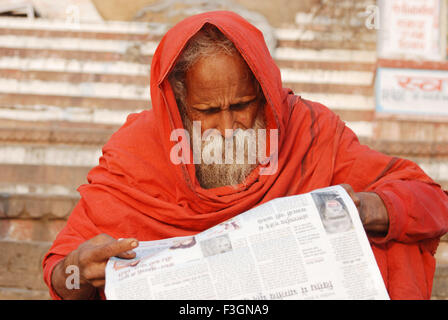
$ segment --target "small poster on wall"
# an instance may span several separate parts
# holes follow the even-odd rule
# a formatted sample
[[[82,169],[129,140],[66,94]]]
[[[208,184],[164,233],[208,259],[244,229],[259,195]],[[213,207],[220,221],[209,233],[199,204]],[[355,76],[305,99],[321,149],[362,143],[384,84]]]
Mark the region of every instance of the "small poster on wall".
[[[376,88],[376,112],[391,113],[406,115],[419,115],[448,116],[448,70],[399,69],[391,68],[379,68],[377,72],[375,88]]]
[[[397,59],[419,59],[437,61],[446,60],[446,5],[444,0],[379,0],[378,3],[380,7],[380,27],[378,31],[378,54],[380,58]]]

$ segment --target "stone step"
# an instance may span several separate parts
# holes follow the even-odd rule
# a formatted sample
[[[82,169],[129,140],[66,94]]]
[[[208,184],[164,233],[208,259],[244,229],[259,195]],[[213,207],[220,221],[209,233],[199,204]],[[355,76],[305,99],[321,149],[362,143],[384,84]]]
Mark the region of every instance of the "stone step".
[[[0,119],[11,120],[15,120],[19,119],[27,121],[45,122],[52,121],[56,121],[60,122],[67,121],[80,123],[82,122],[94,125],[100,124],[115,125],[122,125],[129,114],[139,112],[145,109],[150,109],[150,104],[148,107],[140,106],[142,109],[135,109],[127,110],[119,109],[113,110],[99,107],[106,106],[108,102],[112,103],[108,106],[125,106],[125,101],[93,99],[79,99],[78,102],[81,102],[81,107],[70,107],[71,100],[62,97],[52,96],[62,103],[69,106],[56,106],[49,104],[55,102],[48,98],[36,96],[27,96],[9,95],[5,99],[0,93]],[[37,100],[41,99],[44,103],[48,101],[49,105],[25,105],[19,103],[32,103],[34,98]],[[2,100],[9,103],[19,101],[17,105],[1,105]],[[87,108],[92,107],[96,109]]]
[[[100,147],[105,144],[110,137],[118,128],[115,124],[114,126],[95,123],[60,121],[27,121],[0,119],[0,141],[5,144],[40,144],[45,145],[56,144],[90,146]]]
[[[50,300],[50,295],[47,290],[32,290],[13,288],[4,288],[0,287],[0,300]]]
[[[324,49],[320,50],[306,49],[287,47],[281,47],[276,49],[274,56],[277,60],[307,61],[332,62],[367,63],[374,64],[376,61],[376,52],[372,50],[358,50],[336,49]]]
[[[287,68],[289,69],[280,69],[283,81],[288,83],[329,84],[350,85],[367,86],[371,86],[373,82],[373,73],[368,71],[347,71],[325,70],[316,69],[314,70],[298,70]]]
[[[67,51],[76,50],[74,51],[79,51],[111,53],[126,54],[130,48],[138,48],[139,53],[144,56],[148,56],[153,55],[159,42],[151,41],[142,42],[119,40],[103,40],[67,37],[68,38],[57,38],[56,42],[54,38],[27,36],[0,35],[0,43],[1,48],[20,49],[48,50]]]
[[[50,294],[49,296],[48,290],[33,290],[14,288],[6,288],[0,287],[0,300],[49,300],[50,298]]]
[[[313,40],[299,40],[301,39],[293,40],[287,40],[279,39],[276,44],[280,47],[285,47],[309,49],[321,50],[328,49],[338,49],[361,50],[372,50],[372,51],[376,49],[376,42],[366,41],[362,39],[360,40],[353,36],[351,39],[348,35],[341,36],[341,40],[332,40],[334,37],[332,32],[328,32],[328,34],[322,33],[319,41]],[[346,40],[342,38],[347,37]]]
[[[45,19],[41,18],[32,20],[7,17],[0,17],[0,28],[24,30],[39,30],[49,32],[55,31],[79,33],[95,33],[116,34],[125,36],[128,34],[135,35],[133,34],[140,35],[151,34],[155,36],[162,35],[167,31],[162,27],[154,24],[142,22],[109,21],[102,21],[101,23],[93,22],[83,22],[75,24],[68,23],[65,21],[50,19]]]
[[[79,50],[75,49],[71,50],[64,50],[45,48],[30,48],[2,47],[0,44],[0,48],[3,57],[18,57],[24,59],[29,58],[42,60],[45,59],[57,59],[56,62],[63,60],[90,61],[97,61],[110,62],[110,63],[122,61],[127,62],[136,62],[148,65],[149,66],[152,60],[152,55],[144,55],[132,47],[129,48],[130,52],[106,52],[87,50]]]
[[[107,99],[119,99],[149,101],[150,99],[149,87],[138,86],[133,84],[107,83],[93,82],[72,83],[68,81],[45,81],[35,80],[13,79],[0,79],[0,94],[7,94],[40,95],[48,95],[57,94],[62,96],[75,97]]]
[[[80,198],[79,194],[67,195],[37,194],[27,193],[29,194],[14,194],[0,193],[0,219],[16,219],[13,221],[19,221],[19,219],[25,219],[29,220],[36,219],[44,219],[47,221],[57,221],[53,219],[66,219]],[[4,228],[7,228],[2,224],[2,232],[5,233]]]
[[[60,82],[79,85],[94,85],[97,83],[110,84],[114,83],[123,86],[131,84],[137,87],[141,87],[145,90],[150,86],[149,75],[109,74],[110,73],[83,72],[61,71],[63,72],[52,71],[30,70],[25,70],[9,68],[0,68],[0,80],[10,79],[14,79],[21,82],[28,82],[35,81],[53,83],[58,83]]]
[[[66,224],[66,220],[62,219],[53,219],[49,220],[44,218],[42,219],[13,219],[10,218],[1,220],[0,221],[2,224],[0,230],[0,239],[12,241],[42,241],[53,242],[59,233]]]
[[[373,96],[365,95],[350,94],[328,93],[318,93],[299,91],[297,92],[301,97],[305,99],[318,102],[328,107],[333,110],[354,110],[373,111],[375,108],[375,100]]]
[[[0,58],[0,68],[7,70],[19,70],[24,73],[29,72],[37,78],[45,79],[45,73],[54,72],[66,73],[75,78],[80,77],[72,74],[93,74],[95,79],[98,77],[115,77],[119,78],[125,76],[135,79],[136,83],[141,83],[140,76],[149,77],[150,69],[149,63],[131,62],[119,59],[117,56],[115,60],[107,60],[108,57],[93,57],[97,59],[76,59],[70,56],[74,51],[68,52],[55,52],[62,56],[69,56],[66,58],[50,57],[48,52],[44,50],[38,50],[36,55],[31,55],[27,57],[28,53],[18,52],[9,49],[5,49],[3,54]],[[40,76],[35,74],[38,72],[44,73]],[[4,71],[6,74],[8,71]]]
[[[77,113],[83,109],[87,109],[87,113],[94,117],[95,113],[99,113],[103,116],[102,112],[114,111],[114,113],[118,112],[120,115],[143,110],[151,108],[149,100],[99,97],[73,96],[59,95],[55,92],[52,94],[17,93],[0,93],[0,112],[8,113],[8,110],[17,110],[30,111],[37,110],[40,114],[46,111],[50,112],[50,119],[46,120],[70,120],[70,116]],[[51,115],[60,108],[63,109],[62,119],[58,119],[57,115],[51,116]],[[31,119],[17,117],[17,119],[31,120],[35,119],[32,115]],[[38,114],[33,116],[39,118]],[[3,119],[4,116],[0,115]],[[75,117],[74,121],[77,121]]]
[[[14,26],[7,26],[0,18],[0,35],[9,35],[18,37],[20,36],[46,38],[72,38],[85,39],[108,40],[136,41],[140,42],[157,41],[161,41],[161,36],[151,32],[149,29],[135,30],[131,33],[118,32],[121,30],[99,30],[65,29],[46,29],[41,26],[40,27],[38,22],[33,25],[29,25],[22,28],[18,25]],[[80,24],[81,26],[85,24]]]
[[[48,250],[51,244],[50,242],[26,241],[20,241],[0,240],[0,252],[3,252],[0,256],[0,271],[0,287],[5,288],[35,290],[45,291],[47,288],[43,280],[42,268],[41,264],[44,256]]]
[[[358,139],[364,139],[364,138],[369,140],[372,138],[373,134],[373,129],[374,125],[372,122],[368,121],[344,121],[346,126],[349,128],[357,135]]]
[[[302,95],[302,92],[306,93],[321,94],[329,94],[352,95],[373,97],[373,86],[361,85],[331,84],[333,83],[318,83],[296,82],[284,82],[283,86],[287,88],[291,88],[297,95]]]
[[[344,71],[355,71],[368,72],[375,73],[375,64],[370,62],[359,62],[337,61],[327,61],[323,60],[319,61],[305,60],[295,60],[291,57],[288,61],[286,56],[283,60],[277,58],[276,62],[277,66],[281,69],[308,70],[308,69],[315,70],[321,70]]]
[[[102,154],[101,147],[95,146],[64,145],[58,144],[49,145],[43,144],[28,144],[23,143],[19,144],[14,144],[0,145],[0,164],[22,164],[33,165],[56,166],[67,166],[88,167],[92,167],[98,164],[98,159]]]
[[[412,160],[418,164],[425,172],[429,176],[437,182],[442,181],[448,181],[448,156],[442,157],[437,156],[437,158],[424,158],[420,156],[416,157],[408,157]]]
[[[446,236],[443,236],[440,242],[435,255],[436,261],[438,265],[443,266],[448,266],[448,234],[444,235]]]
[[[359,41],[371,44],[375,46],[377,39],[376,31],[367,30],[367,32],[360,33],[360,29],[356,27],[350,30],[331,30],[333,29],[326,30],[322,30],[322,25],[312,24],[308,24],[300,25],[295,28],[278,28],[274,30],[275,36],[280,43],[287,42],[293,43],[320,42],[322,43],[327,42],[341,43],[347,41]],[[356,35],[360,35],[360,37],[356,37]]]
[[[46,193],[53,188],[60,189],[60,192],[66,194],[75,190],[79,185],[87,183],[86,176],[92,167],[76,166],[63,166],[16,164],[0,164],[0,192],[17,193],[36,193],[32,190],[41,190]],[[15,188],[15,192],[9,191],[11,186]],[[28,185],[29,189],[25,189]],[[20,192],[21,189],[25,192]]]
[[[435,161],[445,161],[443,157],[448,157],[448,146],[446,142],[423,141],[390,140],[382,140],[374,138],[369,139],[360,139],[360,142],[368,145],[372,148],[381,152],[392,155],[399,156],[413,157],[431,158]]]
[[[68,185],[53,183],[44,183],[22,182],[11,183],[9,182],[0,182],[0,194],[3,194],[3,198],[4,197],[15,195],[24,195],[51,196],[64,196],[75,197],[79,196],[76,190],[79,185],[72,184]]]
[[[445,118],[441,118],[437,119],[433,117],[426,119],[423,117],[386,117],[377,113],[375,124],[375,138],[382,141],[386,141],[388,140],[422,142],[430,141],[440,143],[436,145],[438,149],[432,150],[437,154],[441,151],[440,148],[444,150],[446,149],[442,143],[444,142],[446,147],[448,140],[448,123]]]
[[[446,300],[448,296],[448,264],[439,264],[436,266],[436,270],[434,278],[432,294],[431,299],[436,300]]]
[[[378,59],[378,67],[388,68],[409,69],[416,69],[439,70],[443,70],[448,71],[448,61],[429,61],[407,60],[381,59]]]

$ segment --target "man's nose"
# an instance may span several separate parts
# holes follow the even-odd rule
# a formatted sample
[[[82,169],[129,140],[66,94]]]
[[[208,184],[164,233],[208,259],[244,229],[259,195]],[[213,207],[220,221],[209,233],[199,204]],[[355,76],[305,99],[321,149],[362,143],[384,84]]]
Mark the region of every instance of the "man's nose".
[[[232,136],[233,134],[234,127],[235,121],[233,113],[231,110],[227,109],[222,111],[220,116],[218,128],[221,134],[224,138],[228,138]]]

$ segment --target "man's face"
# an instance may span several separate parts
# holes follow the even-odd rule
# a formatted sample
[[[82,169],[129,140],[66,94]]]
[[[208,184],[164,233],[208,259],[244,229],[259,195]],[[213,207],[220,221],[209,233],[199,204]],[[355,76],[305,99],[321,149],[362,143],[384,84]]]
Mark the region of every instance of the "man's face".
[[[201,121],[202,132],[208,129],[217,129],[225,138],[225,129],[247,129],[252,128],[258,112],[262,107],[260,98],[257,94],[257,90],[250,70],[242,58],[238,55],[229,56],[223,53],[209,57],[202,58],[191,67],[186,74],[186,111],[187,115],[191,121]]]

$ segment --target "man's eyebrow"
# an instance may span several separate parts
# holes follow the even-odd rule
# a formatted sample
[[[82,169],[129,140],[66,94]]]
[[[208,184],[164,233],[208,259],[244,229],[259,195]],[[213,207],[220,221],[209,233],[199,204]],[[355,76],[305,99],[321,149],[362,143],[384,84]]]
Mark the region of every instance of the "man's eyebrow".
[[[238,98],[237,98],[230,103],[230,105],[236,105],[254,101],[256,98],[257,100],[257,95],[252,95],[250,96],[246,96]],[[196,109],[200,109],[204,110],[207,109],[211,109],[220,108],[220,106],[212,104],[213,103],[207,104],[209,103],[198,103],[191,106]]]
[[[249,95],[251,96],[245,96],[237,99],[236,98],[234,102],[233,100],[231,104],[239,104],[253,101],[253,100],[257,99],[257,95]]]
[[[204,103],[200,103],[192,105],[193,108],[200,110],[204,110],[211,109],[220,108],[219,106],[211,105]]]
[[[258,99],[258,96],[254,95],[255,96],[245,97],[243,98],[245,99],[241,99],[236,101],[230,104],[232,105],[236,105],[249,103],[254,101]]]

